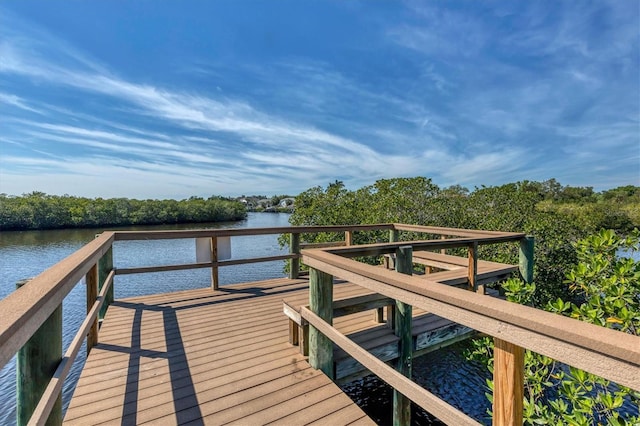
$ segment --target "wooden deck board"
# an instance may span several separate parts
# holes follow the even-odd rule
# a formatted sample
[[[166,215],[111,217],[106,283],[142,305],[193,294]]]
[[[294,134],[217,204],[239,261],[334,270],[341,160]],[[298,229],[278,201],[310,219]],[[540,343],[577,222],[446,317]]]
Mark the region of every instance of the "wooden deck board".
[[[223,424],[234,422],[241,424],[305,424],[313,422],[324,424],[374,423],[329,379],[320,372],[311,368],[295,347],[288,344],[288,322],[282,311],[282,299],[287,298],[303,304],[308,303],[307,280],[278,279],[223,287],[218,291],[203,289],[117,300],[109,309],[100,331],[99,342],[88,357],[64,420],[65,424]],[[356,318],[340,318],[335,321],[350,330],[361,330],[373,316],[367,314]],[[336,283],[334,295],[338,298],[362,293],[362,289],[347,283]]]

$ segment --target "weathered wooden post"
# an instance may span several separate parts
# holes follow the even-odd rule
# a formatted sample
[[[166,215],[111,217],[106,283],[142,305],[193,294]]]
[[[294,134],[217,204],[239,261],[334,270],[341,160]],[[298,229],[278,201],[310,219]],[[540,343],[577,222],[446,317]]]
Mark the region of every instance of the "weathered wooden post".
[[[522,425],[523,417],[524,377],[524,348],[494,337],[494,368],[493,425]],[[534,251],[534,238],[529,235],[520,240],[519,259],[519,270],[524,281],[528,283],[533,282]]]
[[[395,303],[386,307],[387,327],[395,330],[395,310],[396,308]],[[385,257],[385,268],[390,269],[396,269],[395,260],[395,256],[387,255]],[[389,232],[389,242],[391,243],[399,241],[399,231],[395,229],[391,229]],[[374,321],[381,322],[383,315],[383,308],[378,308],[376,313],[374,315]]]
[[[478,249],[478,242],[474,242],[468,246],[468,281],[470,290],[481,294],[485,294],[484,285],[479,286],[477,280],[477,271]]]
[[[290,233],[290,254],[294,254],[299,255],[300,253],[300,233]],[[299,258],[294,258],[290,260],[289,279],[295,279],[299,278],[300,260]]]
[[[524,349],[518,346],[494,337],[494,373],[493,377],[494,381],[493,400],[493,425],[519,426],[523,424],[524,373]]]
[[[412,375],[412,356],[413,350],[412,327],[412,306],[396,300],[395,319],[396,326],[395,331],[396,335],[400,338],[398,358],[396,366],[397,371],[410,379]],[[407,426],[411,424],[411,402],[407,397],[394,389],[393,414],[393,422],[394,426]],[[413,270],[412,255],[412,246],[401,246],[396,251],[396,271],[408,275],[412,275]]]
[[[113,269],[113,245],[108,250],[104,255],[98,262],[98,294],[104,285],[109,274]],[[100,311],[99,316],[99,320],[103,320],[109,305],[113,303],[114,299],[114,286],[112,285],[107,292],[105,296],[105,301]]]
[[[311,268],[309,278],[309,302],[310,310],[320,317],[329,324],[332,324],[333,312],[333,276],[313,268]],[[331,340],[325,336],[310,324],[309,329],[309,362],[312,367],[321,370],[330,378],[334,380],[335,375],[333,359],[333,344]]]
[[[85,278],[86,284],[86,296],[87,314],[89,313],[97,299],[99,292],[98,293],[99,281],[99,269],[97,264],[90,269]],[[86,349],[88,355],[90,352],[92,347],[96,345],[98,341],[98,328],[99,322],[97,317],[90,327],[87,337]]]
[[[349,231],[345,231],[345,245],[347,246],[351,246],[353,243],[353,231],[347,230]]]
[[[16,369],[17,381],[16,387],[17,395],[17,425],[22,426],[27,424],[45,390],[57,368],[62,358],[62,306],[60,304],[18,352]],[[60,393],[47,420],[46,425],[62,425],[62,404]],[[30,280],[23,280],[17,283],[17,288],[21,287]]]
[[[520,273],[525,282],[529,283],[533,283],[534,259],[534,237],[529,235],[520,240],[519,259],[519,267]]]

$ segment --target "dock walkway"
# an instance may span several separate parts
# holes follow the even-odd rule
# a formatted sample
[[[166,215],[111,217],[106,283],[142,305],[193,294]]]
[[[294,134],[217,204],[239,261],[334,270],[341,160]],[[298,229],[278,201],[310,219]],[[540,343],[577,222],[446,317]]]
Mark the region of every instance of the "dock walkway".
[[[282,299],[308,301],[308,280],[277,279],[222,287],[217,291],[202,289],[118,300],[111,305],[100,330],[99,341],[89,355],[64,420],[64,424],[246,424],[325,424],[329,425],[374,424],[358,406],[322,372],[311,367],[297,349],[288,343],[288,322],[282,311]],[[342,327],[352,332],[366,326],[367,321],[358,321],[358,315],[342,319]],[[335,284],[336,297],[348,297],[354,293],[354,286]],[[370,321],[371,313],[362,313]]]

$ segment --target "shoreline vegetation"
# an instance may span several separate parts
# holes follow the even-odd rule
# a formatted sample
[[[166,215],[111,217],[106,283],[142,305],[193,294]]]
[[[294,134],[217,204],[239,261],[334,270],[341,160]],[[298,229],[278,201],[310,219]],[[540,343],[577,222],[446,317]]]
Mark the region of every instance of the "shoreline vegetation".
[[[82,197],[49,195],[42,192],[34,192],[20,196],[10,196],[0,193],[0,231],[39,230],[85,228],[139,225],[157,225],[235,221],[247,219],[247,210],[244,204],[234,199],[215,196],[207,198],[196,197],[180,200],[167,199],[163,200],[140,200],[124,198],[112,198],[108,199],[98,198],[93,199]]]

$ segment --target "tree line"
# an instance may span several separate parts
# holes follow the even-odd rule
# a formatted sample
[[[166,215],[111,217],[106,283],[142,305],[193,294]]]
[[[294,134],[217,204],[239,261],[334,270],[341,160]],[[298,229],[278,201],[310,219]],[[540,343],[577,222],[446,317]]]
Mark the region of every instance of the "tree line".
[[[215,196],[207,198],[196,197],[180,200],[167,199],[163,200],[152,199],[142,200],[123,198],[88,198],[82,197],[49,195],[42,192],[33,192],[19,196],[10,196],[6,194],[0,194],[0,230],[54,229],[115,226],[214,222],[225,221],[233,221],[245,219],[247,214],[243,204],[231,199]]]

